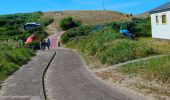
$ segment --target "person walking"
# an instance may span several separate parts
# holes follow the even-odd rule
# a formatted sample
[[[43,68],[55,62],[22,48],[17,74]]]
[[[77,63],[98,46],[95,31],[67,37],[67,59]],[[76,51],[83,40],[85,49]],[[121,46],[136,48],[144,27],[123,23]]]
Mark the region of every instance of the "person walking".
[[[41,52],[43,48],[42,47],[42,40],[39,44],[39,45]]]
[[[51,42],[49,38],[48,38],[46,42],[46,45],[48,49],[49,51],[50,49]]]
[[[45,51],[46,47],[46,41],[44,40],[40,42],[40,49],[41,51]]]
[[[60,42],[58,40],[58,47],[60,47]]]

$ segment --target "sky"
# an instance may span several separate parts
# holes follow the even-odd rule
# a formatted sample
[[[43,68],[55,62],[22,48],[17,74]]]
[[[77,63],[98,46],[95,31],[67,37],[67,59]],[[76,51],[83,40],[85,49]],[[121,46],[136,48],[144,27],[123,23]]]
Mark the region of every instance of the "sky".
[[[103,0],[1,0],[0,3],[0,14],[6,14],[23,13],[39,11],[46,11],[44,12],[50,11],[54,11],[73,10],[103,10]],[[169,1],[167,0],[104,0],[105,2],[105,4],[106,10],[110,10],[119,11],[128,14],[139,14],[150,10],[158,6],[167,2]]]

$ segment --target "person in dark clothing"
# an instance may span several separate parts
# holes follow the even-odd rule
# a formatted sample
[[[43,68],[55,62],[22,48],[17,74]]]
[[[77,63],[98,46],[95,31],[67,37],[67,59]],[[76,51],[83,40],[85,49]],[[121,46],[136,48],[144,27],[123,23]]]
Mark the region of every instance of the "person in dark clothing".
[[[40,49],[41,51],[45,51],[46,47],[46,41],[44,40],[40,42]]]
[[[60,47],[60,42],[58,40],[58,47]]]
[[[49,38],[48,37],[46,44],[47,48],[50,49],[51,42]]]

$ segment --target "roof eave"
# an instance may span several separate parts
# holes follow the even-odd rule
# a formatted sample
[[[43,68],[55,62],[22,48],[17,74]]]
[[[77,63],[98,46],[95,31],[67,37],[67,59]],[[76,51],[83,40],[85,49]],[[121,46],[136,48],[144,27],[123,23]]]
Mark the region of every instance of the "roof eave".
[[[166,11],[170,11],[170,8],[166,8],[166,9],[154,10],[153,10],[148,13],[152,14],[161,12]]]

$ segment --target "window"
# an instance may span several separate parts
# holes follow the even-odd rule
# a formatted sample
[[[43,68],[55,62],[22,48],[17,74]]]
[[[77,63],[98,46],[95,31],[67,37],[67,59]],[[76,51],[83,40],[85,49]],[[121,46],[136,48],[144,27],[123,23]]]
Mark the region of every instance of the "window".
[[[167,22],[167,20],[166,15],[162,15],[162,24],[166,24]]]
[[[156,24],[159,24],[158,14],[157,16],[156,14]]]

